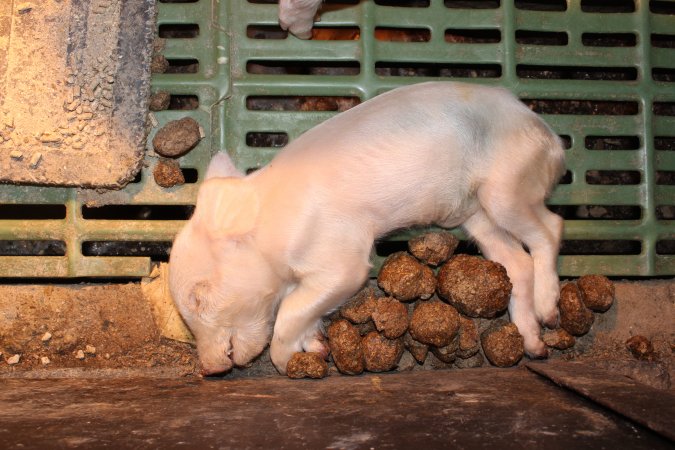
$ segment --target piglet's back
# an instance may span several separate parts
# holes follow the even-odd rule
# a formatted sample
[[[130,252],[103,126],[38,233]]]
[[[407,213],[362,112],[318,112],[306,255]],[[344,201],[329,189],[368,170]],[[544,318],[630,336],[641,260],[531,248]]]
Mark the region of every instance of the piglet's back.
[[[487,174],[498,151],[498,143],[504,141],[504,137],[526,127],[534,121],[545,125],[509,92],[503,89],[453,82],[428,82],[389,91],[332,118],[308,131],[289,144],[259,175],[266,178],[267,188],[285,192],[283,198],[320,202],[325,197],[324,208],[335,208],[335,213],[358,209],[363,217],[369,218],[375,234],[379,235],[392,229],[437,222],[448,216],[457,216],[460,221],[475,207],[472,192]]]

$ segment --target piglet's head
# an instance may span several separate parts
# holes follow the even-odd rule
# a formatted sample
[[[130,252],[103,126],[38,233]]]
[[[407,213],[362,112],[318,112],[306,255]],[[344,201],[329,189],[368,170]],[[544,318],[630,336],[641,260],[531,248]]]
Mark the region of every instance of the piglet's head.
[[[183,318],[195,336],[203,374],[214,374],[228,371],[234,366],[244,366],[260,353],[270,341],[273,324],[278,281],[254,243],[259,204],[256,191],[242,175],[235,171],[228,157],[222,154],[212,161],[205,181],[201,184],[194,215],[176,237],[171,251],[169,279],[172,296]]]

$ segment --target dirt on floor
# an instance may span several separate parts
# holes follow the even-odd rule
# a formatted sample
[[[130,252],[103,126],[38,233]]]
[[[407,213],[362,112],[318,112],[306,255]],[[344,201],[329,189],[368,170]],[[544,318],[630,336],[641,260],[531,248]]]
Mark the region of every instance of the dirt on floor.
[[[165,372],[172,375],[188,375],[196,373],[196,353],[191,345],[163,338],[154,323],[150,308],[138,283],[93,285],[0,285],[0,348],[1,356],[0,374],[17,374],[30,371],[51,372],[57,369],[114,369],[121,374],[149,370],[154,373]],[[7,364],[16,355],[20,355],[17,364]],[[62,370],[53,374],[68,375],[68,371]]]
[[[139,283],[92,285],[0,285],[0,376],[43,377],[98,376],[113,377],[143,374],[168,377],[198,375],[197,352],[191,345],[162,337],[154,321],[152,311]],[[608,312],[596,315],[591,332],[577,340],[573,348],[561,351],[554,349],[550,358],[588,361],[657,388],[668,388],[675,374],[675,327],[675,280],[616,281],[616,301]],[[228,377],[271,376],[276,374],[266,350],[249,368],[234,370]],[[652,342],[655,351],[649,359],[641,361],[632,356],[624,342],[634,335],[643,335]],[[423,364],[406,370],[448,369],[447,365]],[[329,374],[338,375],[337,369],[331,367]],[[10,364],[17,355],[18,363]]]

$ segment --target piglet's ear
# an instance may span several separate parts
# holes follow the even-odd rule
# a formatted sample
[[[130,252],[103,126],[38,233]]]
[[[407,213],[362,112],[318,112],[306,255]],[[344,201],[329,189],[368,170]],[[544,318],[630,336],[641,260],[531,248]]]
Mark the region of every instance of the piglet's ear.
[[[209,164],[205,178],[206,180],[218,177],[242,177],[245,175],[238,171],[228,154],[225,152],[219,152],[214,155]]]
[[[254,187],[244,178],[213,178],[202,183],[199,192],[195,212],[193,218],[197,226],[207,232],[212,239],[224,238],[232,238],[236,239],[252,232],[255,226],[259,211],[259,202],[258,195]]]

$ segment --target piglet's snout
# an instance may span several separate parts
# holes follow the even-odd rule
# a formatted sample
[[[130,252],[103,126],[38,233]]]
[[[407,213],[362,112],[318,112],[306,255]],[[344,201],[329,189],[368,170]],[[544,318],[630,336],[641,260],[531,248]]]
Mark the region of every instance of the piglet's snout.
[[[201,367],[200,374],[203,376],[208,376],[222,374],[227,372],[231,370],[233,366],[233,362],[229,359],[225,361],[218,364],[208,363],[201,361]]]
[[[200,371],[201,375],[205,376],[221,374],[230,371],[234,365],[232,357],[232,349],[231,345],[227,345],[226,347],[221,349],[211,348],[199,348],[201,370]]]

